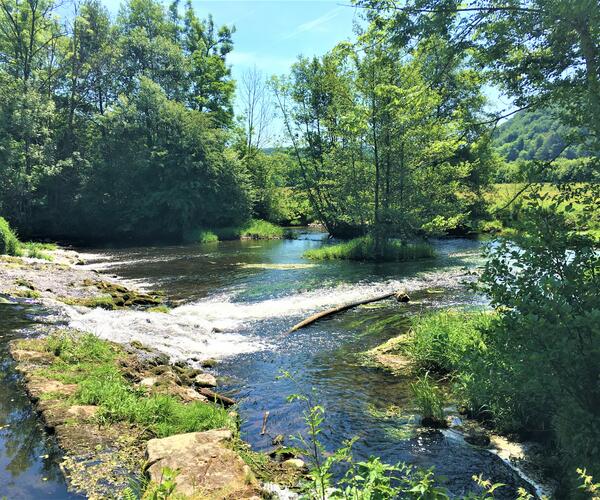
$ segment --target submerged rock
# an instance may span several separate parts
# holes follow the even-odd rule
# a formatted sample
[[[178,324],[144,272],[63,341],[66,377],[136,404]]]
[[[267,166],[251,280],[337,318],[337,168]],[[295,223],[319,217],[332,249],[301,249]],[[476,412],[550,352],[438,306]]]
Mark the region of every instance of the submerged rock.
[[[147,462],[153,464],[147,469],[151,480],[156,483],[160,483],[164,468],[180,471],[176,478],[176,493],[189,496],[196,495],[215,499],[222,498],[259,498],[259,488],[249,468],[235,451],[227,447],[232,438],[232,433],[228,430],[211,430],[211,431],[182,434],[148,441],[147,448]]]

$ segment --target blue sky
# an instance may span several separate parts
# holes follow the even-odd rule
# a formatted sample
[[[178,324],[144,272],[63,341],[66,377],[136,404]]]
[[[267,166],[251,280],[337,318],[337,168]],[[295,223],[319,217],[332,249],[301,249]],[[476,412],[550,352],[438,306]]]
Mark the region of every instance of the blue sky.
[[[204,17],[211,13],[217,25],[233,25],[237,28],[234,37],[234,50],[229,58],[234,78],[238,79],[245,70],[255,66],[267,75],[286,73],[298,55],[320,55],[331,49],[336,43],[353,37],[353,22],[359,20],[359,12],[350,5],[350,0],[315,0],[311,1],[281,0],[274,1],[264,0],[211,0],[205,1],[193,0],[193,6],[199,16]],[[114,15],[118,10],[119,0],[102,0]]]
[[[351,0],[204,0],[193,0],[193,6],[199,16],[204,17],[211,13],[217,25],[227,24],[235,26],[234,43],[234,50],[229,56],[233,77],[238,81],[245,70],[255,66],[267,76],[287,73],[290,67],[299,55],[311,56],[323,54],[332,48],[340,41],[354,39],[354,24],[361,21],[361,10],[351,6]],[[486,87],[486,93],[490,100],[491,107],[497,109],[510,108],[510,100],[501,97],[496,89]],[[117,12],[120,0],[102,0],[114,16]],[[170,0],[164,0],[165,4]]]

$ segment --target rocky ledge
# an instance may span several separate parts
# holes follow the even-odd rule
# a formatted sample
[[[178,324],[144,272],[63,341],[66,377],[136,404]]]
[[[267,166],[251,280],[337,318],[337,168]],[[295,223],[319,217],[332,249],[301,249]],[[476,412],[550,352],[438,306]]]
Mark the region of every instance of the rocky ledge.
[[[16,369],[23,374],[25,388],[41,417],[47,430],[55,435],[64,456],[61,466],[71,489],[90,498],[122,497],[134,482],[147,491],[158,490],[165,481],[170,492],[183,497],[221,499],[262,498],[270,497],[260,485],[260,481],[278,481],[289,485],[297,481],[299,472],[251,451],[237,436],[237,415],[224,407],[235,402],[213,391],[216,381],[212,375],[181,364],[170,364],[166,357],[150,351],[139,345],[120,346],[71,331],[57,330],[42,338],[15,340],[10,345],[10,354],[16,362]],[[171,433],[179,429],[201,429],[196,432]],[[109,387],[118,388],[122,393],[107,394]],[[247,463],[261,465],[254,470]],[[150,414],[143,416],[149,405]],[[133,405],[131,410],[123,407]]]

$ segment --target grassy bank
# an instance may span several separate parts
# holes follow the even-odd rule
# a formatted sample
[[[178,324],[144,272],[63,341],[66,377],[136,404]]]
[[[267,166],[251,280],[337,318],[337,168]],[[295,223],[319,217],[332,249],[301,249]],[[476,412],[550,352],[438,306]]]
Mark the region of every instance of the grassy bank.
[[[443,386],[451,389],[451,396],[468,415],[484,421],[499,431],[537,441],[545,446],[543,464],[549,477],[561,478],[560,492],[570,498],[577,479],[576,468],[585,468],[597,476],[600,470],[597,450],[600,445],[600,420],[579,401],[580,394],[562,391],[560,379],[566,376],[562,371],[552,371],[551,366],[563,366],[563,362],[569,359],[570,347],[562,346],[547,364],[543,347],[538,348],[530,355],[523,339],[521,345],[510,343],[506,327],[513,319],[511,312],[500,310],[495,312],[444,310],[414,318],[409,333],[396,343],[397,354],[408,357],[418,378],[412,387],[416,402],[433,417],[440,418],[440,394],[435,387],[436,379],[450,381]],[[587,371],[582,371],[580,377],[586,376]]]
[[[52,260],[52,256],[46,252],[56,250],[57,246],[55,244],[45,243],[28,242],[24,243],[19,240],[16,234],[5,219],[0,216],[0,254],[15,256],[23,256],[48,260]]]
[[[257,219],[253,219],[244,225],[209,229],[201,229],[194,234],[188,235],[187,240],[203,244],[221,241],[244,239],[281,239],[285,237],[285,233],[284,229],[267,221]]]
[[[409,261],[435,257],[435,253],[432,247],[426,243],[406,243],[394,240],[386,240],[382,243],[381,248],[377,251],[374,239],[368,236],[351,240],[347,242],[331,245],[327,245],[317,249],[309,250],[304,253],[304,257],[315,260],[331,260],[338,259],[345,260],[368,261],[396,262]]]
[[[77,390],[68,399],[68,404],[93,405],[99,407],[96,417],[99,424],[106,424],[124,422],[146,429],[154,435],[160,437],[187,432],[192,432],[225,427],[235,430],[235,423],[225,409],[219,406],[202,402],[185,403],[169,391],[168,376],[158,383],[157,389],[165,388],[165,393],[150,391],[147,387],[136,385],[126,377],[127,371],[122,368],[131,362],[130,356],[119,346],[99,339],[91,334],[80,334],[69,331],[61,331],[53,334],[42,340],[23,341],[20,347],[53,355],[52,362],[38,374],[46,378],[59,381],[65,384],[77,384]]]

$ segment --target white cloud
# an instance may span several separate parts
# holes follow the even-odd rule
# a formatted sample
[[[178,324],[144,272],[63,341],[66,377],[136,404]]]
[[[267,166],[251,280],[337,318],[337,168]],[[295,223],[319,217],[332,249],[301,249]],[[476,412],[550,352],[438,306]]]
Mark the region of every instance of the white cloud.
[[[282,40],[290,39],[299,35],[306,32],[312,31],[316,29],[337,17],[343,8],[340,6],[310,21],[301,24],[297,26],[295,30],[288,34],[283,37]]]

